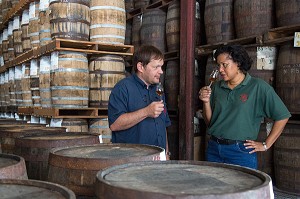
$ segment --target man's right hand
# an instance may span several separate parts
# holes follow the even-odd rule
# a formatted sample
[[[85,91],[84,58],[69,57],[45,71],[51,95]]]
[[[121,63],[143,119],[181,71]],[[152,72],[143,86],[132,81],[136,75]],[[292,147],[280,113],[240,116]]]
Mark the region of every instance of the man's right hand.
[[[156,118],[162,113],[163,110],[164,112],[164,105],[163,100],[159,101],[155,101],[148,105],[147,108],[147,112],[149,117]]]

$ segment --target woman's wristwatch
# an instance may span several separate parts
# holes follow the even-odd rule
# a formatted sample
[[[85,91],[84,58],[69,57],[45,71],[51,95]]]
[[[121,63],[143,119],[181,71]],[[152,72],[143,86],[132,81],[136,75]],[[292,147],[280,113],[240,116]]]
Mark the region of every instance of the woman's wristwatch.
[[[267,147],[266,142],[262,142],[263,146],[265,150],[266,152],[268,148]]]

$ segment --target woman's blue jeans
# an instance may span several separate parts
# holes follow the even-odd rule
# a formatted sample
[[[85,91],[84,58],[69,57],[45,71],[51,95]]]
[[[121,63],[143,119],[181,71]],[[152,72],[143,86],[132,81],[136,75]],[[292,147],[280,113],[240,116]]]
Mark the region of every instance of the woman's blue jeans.
[[[211,140],[208,141],[208,146],[206,152],[206,157],[207,161],[213,162],[226,163],[231,164],[238,165],[254,169],[257,169],[257,154],[255,153],[249,154],[249,152],[254,149],[246,149],[243,142],[241,141],[237,141],[236,143],[229,145],[224,145],[220,144],[215,141]]]

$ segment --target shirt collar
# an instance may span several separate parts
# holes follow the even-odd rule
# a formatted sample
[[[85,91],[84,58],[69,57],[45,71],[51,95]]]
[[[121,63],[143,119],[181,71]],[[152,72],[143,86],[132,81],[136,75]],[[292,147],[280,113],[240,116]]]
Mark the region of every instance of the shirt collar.
[[[250,81],[252,77],[251,76],[247,71],[245,78],[241,83],[241,84],[236,87],[239,88],[240,86],[244,86],[248,84]],[[221,82],[221,87],[225,88],[229,88],[226,82],[224,81]]]
[[[133,77],[138,84],[139,85],[143,88],[147,89],[147,85],[138,77],[136,73],[135,74],[134,72]],[[152,84],[148,87],[151,88],[155,86],[156,85]]]

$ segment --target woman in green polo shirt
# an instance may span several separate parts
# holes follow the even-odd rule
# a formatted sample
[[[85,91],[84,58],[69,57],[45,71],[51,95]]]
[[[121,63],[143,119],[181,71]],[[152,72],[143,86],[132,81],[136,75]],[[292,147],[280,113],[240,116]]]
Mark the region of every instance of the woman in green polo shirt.
[[[248,72],[251,66],[252,61],[245,49],[239,45],[226,45],[217,49],[214,55],[217,62],[222,80],[214,83],[211,88],[207,86],[200,89],[199,94],[199,98],[203,103],[203,117],[208,127],[208,133],[210,136],[206,153],[206,157],[208,161],[234,164],[257,169],[257,157],[256,152],[265,151],[272,146],[283,130],[288,120],[291,115],[282,101],[271,86],[261,79],[250,76]],[[261,123],[263,118],[270,118],[274,120],[274,124],[267,138],[264,142],[256,142]]]

